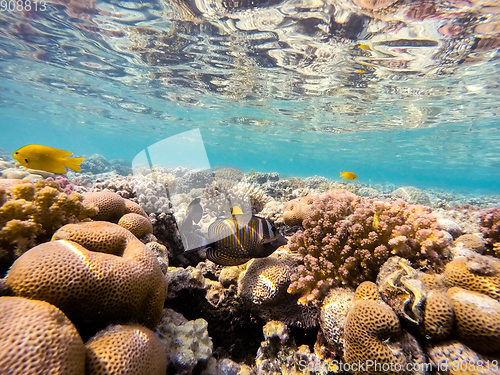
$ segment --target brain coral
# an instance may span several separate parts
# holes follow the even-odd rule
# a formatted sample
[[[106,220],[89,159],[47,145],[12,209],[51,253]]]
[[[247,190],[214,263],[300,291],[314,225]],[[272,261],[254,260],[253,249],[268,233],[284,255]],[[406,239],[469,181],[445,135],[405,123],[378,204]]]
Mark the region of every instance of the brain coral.
[[[164,346],[160,339],[150,330],[139,325],[123,326],[125,325],[112,325],[99,332],[85,344],[86,354],[85,366],[87,375],[118,375],[122,374],[147,375],[165,375],[167,366],[167,359]]]
[[[437,264],[444,257],[446,247],[450,244],[449,240],[440,229],[429,207],[408,204],[401,200],[392,201],[388,199],[384,201],[373,199],[364,199],[343,190],[334,190],[321,195],[314,203],[310,214],[303,222],[304,229],[294,234],[289,242],[289,249],[297,254],[297,261],[301,263],[294,274],[288,292],[301,294],[299,301],[304,304],[317,304],[331,287],[356,286],[367,280],[375,280],[380,267],[391,255],[398,255],[412,261],[423,260],[430,266]]]
[[[153,227],[151,222],[148,218],[136,213],[129,213],[122,216],[117,224],[133,233],[136,237],[140,238],[149,233],[153,233]]]
[[[449,287],[457,286],[468,290],[478,292],[500,301],[500,261],[492,257],[475,254],[471,254],[468,258],[464,257],[457,258],[447,264],[444,273],[446,286]]]
[[[58,374],[62,375],[79,374],[83,375],[85,371],[85,350],[82,340],[74,326],[59,309],[45,302],[30,300],[18,297],[0,297],[0,374]]]
[[[459,335],[466,344],[472,348],[480,351],[495,354],[500,352],[500,303],[492,298],[480,293],[468,291],[458,287],[451,287],[447,293],[453,306],[455,312]]]
[[[345,323],[344,336],[345,343],[344,350],[345,361],[350,364],[366,364],[353,373],[360,374],[416,374],[425,370],[409,372],[406,364],[412,361],[420,365],[424,359],[423,353],[415,339],[407,333],[402,331],[398,318],[392,309],[381,301],[376,302],[379,298],[374,292],[377,288],[375,284],[365,281],[356,292],[355,298],[349,309]],[[365,366],[369,363],[380,363],[380,368]],[[385,363],[386,367],[382,367]]]
[[[304,197],[298,198],[295,199],[286,203],[283,209],[283,223],[289,226],[301,225],[303,220],[309,215],[313,207],[314,199],[315,201],[316,196],[311,194]]]
[[[83,220],[95,213],[95,209],[82,204],[82,196],[75,192],[68,194],[64,193],[57,183],[53,182],[41,181],[35,184],[17,180],[11,180],[0,183],[0,275],[2,275],[15,258],[37,244],[48,240],[57,229],[66,224],[73,223]]]
[[[47,301],[58,307],[75,323],[116,323],[127,322],[131,320],[153,329],[159,322],[167,290],[165,279],[155,254],[127,230],[115,224],[104,221],[65,225],[55,233],[52,241],[37,246],[16,260],[6,276],[7,285],[19,296]]]
[[[306,327],[315,326],[318,314],[316,309],[297,304],[297,296],[291,296],[287,291],[290,281],[290,277],[295,269],[296,265],[295,261],[289,256],[283,256],[277,257],[274,256],[265,258],[254,259],[238,282],[238,295],[243,302],[253,311],[262,318],[266,320],[277,319],[287,324],[293,324],[298,323]]]

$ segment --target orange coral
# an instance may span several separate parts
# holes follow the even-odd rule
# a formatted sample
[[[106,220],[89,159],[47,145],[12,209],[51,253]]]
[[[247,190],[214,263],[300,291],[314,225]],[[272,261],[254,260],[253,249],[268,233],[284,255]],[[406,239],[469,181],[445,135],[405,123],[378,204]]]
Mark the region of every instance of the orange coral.
[[[286,203],[283,209],[283,223],[289,226],[301,225],[303,220],[308,216],[311,211],[313,202],[317,197],[311,194],[306,196],[294,199]]]

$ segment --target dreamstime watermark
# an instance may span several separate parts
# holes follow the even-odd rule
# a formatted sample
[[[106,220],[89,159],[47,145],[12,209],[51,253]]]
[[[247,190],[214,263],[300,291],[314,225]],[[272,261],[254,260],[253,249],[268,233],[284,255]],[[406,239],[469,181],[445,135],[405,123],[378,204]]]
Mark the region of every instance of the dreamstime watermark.
[[[490,371],[497,373],[500,367],[498,360],[473,362],[469,361],[456,361],[441,362],[436,364],[428,363],[419,363],[409,362],[404,364],[395,362],[389,363],[381,363],[373,360],[361,361],[350,363],[335,360],[327,362],[323,361],[316,357],[318,359],[310,362],[303,359],[298,362],[298,371],[305,373],[323,373],[334,372],[371,373],[376,372],[393,373],[397,372],[406,373],[422,373],[434,371],[444,372],[453,371],[462,371],[477,372]]]

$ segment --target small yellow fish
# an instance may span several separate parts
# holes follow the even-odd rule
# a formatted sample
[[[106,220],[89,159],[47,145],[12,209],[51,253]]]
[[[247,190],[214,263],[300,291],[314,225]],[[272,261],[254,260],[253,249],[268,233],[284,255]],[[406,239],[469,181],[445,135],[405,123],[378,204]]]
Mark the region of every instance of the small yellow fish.
[[[40,170],[53,173],[64,174],[68,171],[64,168],[68,168],[78,172],[81,171],[80,163],[85,159],[81,158],[67,158],[73,154],[71,152],[45,146],[32,144],[22,147],[13,153],[13,157],[23,166],[30,169]]]
[[[372,50],[372,49],[369,45],[365,45],[361,44],[362,45],[358,45],[358,48],[362,50]]]
[[[340,177],[341,177],[348,180],[355,180],[357,179],[357,175],[356,174],[352,172],[347,172],[345,171],[340,173]]]

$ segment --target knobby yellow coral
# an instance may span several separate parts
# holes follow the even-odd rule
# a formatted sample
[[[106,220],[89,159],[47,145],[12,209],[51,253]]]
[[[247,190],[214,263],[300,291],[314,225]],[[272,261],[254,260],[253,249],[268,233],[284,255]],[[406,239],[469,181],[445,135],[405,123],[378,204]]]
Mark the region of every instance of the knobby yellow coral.
[[[0,184],[0,275],[2,275],[14,260],[18,256],[37,244],[48,241],[54,232],[65,224],[78,222],[88,218],[95,213],[95,208],[84,205],[82,196],[74,191],[69,194],[62,191],[57,183],[42,180],[35,184],[19,180],[9,180],[9,182]]]

